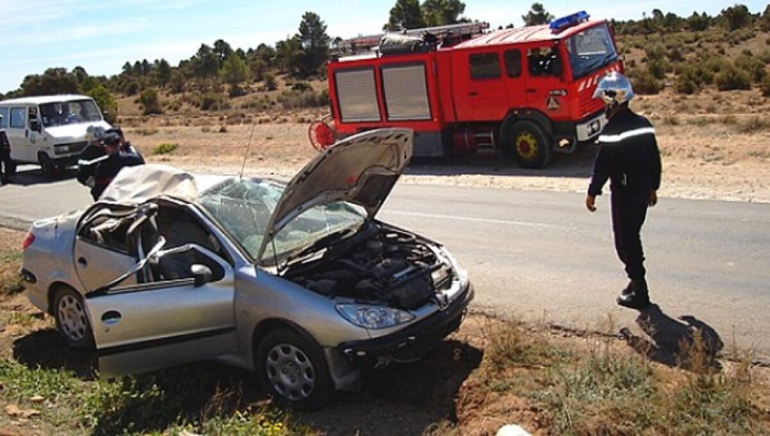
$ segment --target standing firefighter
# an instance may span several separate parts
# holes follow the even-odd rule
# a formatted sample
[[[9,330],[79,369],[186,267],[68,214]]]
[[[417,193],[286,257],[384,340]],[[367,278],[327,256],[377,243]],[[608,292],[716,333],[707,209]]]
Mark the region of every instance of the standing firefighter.
[[[645,278],[644,257],[640,235],[641,229],[646,217],[647,208],[656,204],[661,175],[661,161],[653,127],[647,119],[632,112],[628,105],[634,94],[629,80],[621,74],[611,73],[603,78],[597,87],[594,98],[601,98],[607,106],[608,123],[598,139],[600,147],[585,203],[588,211],[595,212],[595,196],[600,195],[607,180],[611,180],[611,202],[613,229],[616,250],[619,258],[625,265],[625,269],[630,281],[617,300],[618,305],[639,309],[647,308],[650,303],[648,289]]]

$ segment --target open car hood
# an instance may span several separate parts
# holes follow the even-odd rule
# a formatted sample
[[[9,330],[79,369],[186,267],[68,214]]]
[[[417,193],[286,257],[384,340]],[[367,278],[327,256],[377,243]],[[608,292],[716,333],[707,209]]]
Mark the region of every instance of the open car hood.
[[[353,203],[365,208],[370,219],[374,217],[384,202],[412,156],[413,148],[413,133],[411,129],[390,128],[370,131],[351,136],[337,143],[318,155],[301,170],[288,184],[274,210],[267,227],[259,253],[261,259],[271,238],[292,220],[307,210],[315,206],[342,201]]]
[[[99,201],[104,201],[125,204],[140,204],[152,198],[164,195],[189,201],[194,201],[198,194],[198,188],[193,175],[182,170],[170,166],[157,164],[148,164],[123,168],[116,178],[112,181],[99,199]]]

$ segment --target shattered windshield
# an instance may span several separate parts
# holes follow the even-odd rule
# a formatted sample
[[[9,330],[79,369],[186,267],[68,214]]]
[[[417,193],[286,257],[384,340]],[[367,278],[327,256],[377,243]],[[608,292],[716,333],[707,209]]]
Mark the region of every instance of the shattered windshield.
[[[94,101],[88,99],[72,101],[49,103],[40,105],[40,115],[42,120],[42,124],[46,127],[51,127],[97,121],[101,121],[102,117]]]
[[[231,179],[207,191],[199,197],[199,202],[228,232],[236,242],[256,260],[272,214],[284,190],[284,186],[273,182],[254,179]],[[364,223],[366,215],[362,208],[345,202],[336,202],[311,208],[287,224],[268,246],[265,257],[266,263],[283,262],[293,255],[313,246],[316,241],[333,234],[357,229]]]
[[[583,77],[616,60],[617,56],[607,24],[601,24],[587,29],[571,37],[567,41],[567,47],[573,76],[573,80]]]

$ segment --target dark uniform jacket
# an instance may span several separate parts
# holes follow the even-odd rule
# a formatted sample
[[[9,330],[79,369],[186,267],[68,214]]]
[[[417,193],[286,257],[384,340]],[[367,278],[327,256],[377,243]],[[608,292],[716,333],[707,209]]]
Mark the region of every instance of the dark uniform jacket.
[[[629,109],[623,109],[611,118],[599,137],[600,149],[596,160],[592,177],[588,190],[588,194],[593,196],[600,195],[607,180],[611,180],[611,189],[614,194],[648,196],[651,191],[659,189],[661,178],[661,162],[654,129],[648,120],[644,117],[636,114]]]
[[[109,156],[97,165],[95,173],[95,185],[90,192],[96,201],[112,181],[124,167],[133,166],[144,164],[144,159],[132,154],[115,153]]]
[[[0,130],[0,156],[10,156],[11,148],[10,143],[4,130]]]
[[[79,183],[89,186],[93,186],[94,179],[97,165],[108,157],[103,146],[89,145],[81,152],[78,162],[78,166],[77,179]]]

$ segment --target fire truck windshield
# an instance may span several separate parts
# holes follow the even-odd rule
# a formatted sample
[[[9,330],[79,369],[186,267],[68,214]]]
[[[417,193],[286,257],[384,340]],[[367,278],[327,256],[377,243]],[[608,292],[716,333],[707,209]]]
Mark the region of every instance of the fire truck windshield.
[[[612,62],[617,59],[617,54],[608,28],[606,24],[602,24],[587,29],[569,38],[566,44],[572,71],[573,79],[577,79],[583,77]]]

